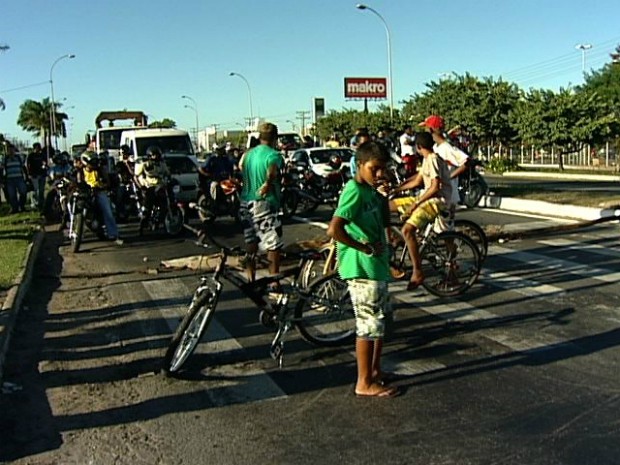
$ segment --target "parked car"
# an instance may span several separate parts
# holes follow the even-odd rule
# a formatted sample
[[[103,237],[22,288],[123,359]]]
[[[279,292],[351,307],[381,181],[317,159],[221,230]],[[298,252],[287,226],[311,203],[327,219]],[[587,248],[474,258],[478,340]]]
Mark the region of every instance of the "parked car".
[[[345,148],[313,147],[315,148],[305,148],[294,151],[287,161],[294,163],[304,163],[308,165],[316,175],[324,176],[332,171],[328,164],[332,156],[336,155],[340,157],[342,161],[342,169],[348,173],[350,161],[354,153],[350,148]]]

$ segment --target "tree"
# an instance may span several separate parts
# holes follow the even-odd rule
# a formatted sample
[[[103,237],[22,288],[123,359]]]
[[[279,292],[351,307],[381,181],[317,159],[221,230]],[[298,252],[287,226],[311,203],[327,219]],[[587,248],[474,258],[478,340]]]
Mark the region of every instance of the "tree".
[[[158,121],[154,121],[149,124],[148,125],[149,128],[176,128],[176,123],[174,120],[167,118],[162,119],[164,120]]]
[[[46,146],[52,147],[52,136],[60,136],[66,133],[65,121],[69,118],[66,114],[58,111],[62,104],[54,102],[54,110],[52,113],[52,105],[49,98],[44,98],[41,102],[30,100],[26,100],[20,107],[20,111],[17,122],[25,131],[33,133],[42,140]],[[53,135],[50,123],[50,114],[53,114],[56,120],[56,130]]]

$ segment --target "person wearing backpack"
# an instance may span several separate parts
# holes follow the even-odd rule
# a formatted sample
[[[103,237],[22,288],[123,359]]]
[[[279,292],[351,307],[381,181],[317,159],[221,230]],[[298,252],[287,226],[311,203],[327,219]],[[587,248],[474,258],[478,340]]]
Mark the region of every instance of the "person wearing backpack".
[[[25,179],[26,173],[24,163],[20,155],[18,155],[12,145],[6,144],[6,155],[2,164],[2,171],[9,203],[11,208],[11,213],[23,212],[25,209],[27,191]]]

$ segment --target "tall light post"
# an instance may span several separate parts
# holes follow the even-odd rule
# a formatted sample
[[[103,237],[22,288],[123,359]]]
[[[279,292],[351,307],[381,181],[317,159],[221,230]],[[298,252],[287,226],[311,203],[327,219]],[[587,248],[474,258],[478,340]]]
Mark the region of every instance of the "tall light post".
[[[198,112],[197,108],[191,105],[184,105],[185,109],[186,108],[192,109],[195,113],[195,120],[196,124],[195,135],[195,143],[197,150],[198,148],[198,133],[199,129],[198,122]]]
[[[357,4],[355,7],[361,10],[366,10],[370,11],[376,15],[382,22],[386,30],[387,42],[388,66],[388,79],[389,83],[390,105],[390,119],[393,123],[393,112],[394,108],[393,99],[393,92],[392,69],[392,58],[391,39],[391,35],[389,27],[387,23],[383,17],[374,9],[364,4]]]
[[[197,102],[191,97],[186,95],[182,95],[181,97],[182,99],[186,99],[192,102],[193,102],[194,106],[193,108],[195,112],[196,126],[195,140],[196,148],[199,149],[198,135],[199,131],[199,124],[198,107]],[[188,108],[192,108],[193,107],[187,105],[184,107]]]
[[[249,83],[247,79],[242,74],[234,72],[230,72],[229,75],[232,76],[236,76],[242,79],[246,84],[248,92],[249,100],[249,109],[250,113],[249,118],[249,122],[248,126],[250,127],[252,124],[253,116],[252,95],[251,88]]]
[[[54,94],[53,81],[53,70],[56,64],[64,58],[71,59],[75,58],[75,54],[66,54],[56,59],[53,63],[50,69],[50,77],[49,79],[51,91],[51,97],[50,120],[50,128],[52,133],[50,139],[50,144],[52,135],[54,139],[54,148],[57,149],[57,140],[55,136],[56,132],[56,126]]]
[[[290,123],[292,127],[292,130],[295,131],[296,131],[296,125],[294,121],[290,120],[286,120],[286,122]]]
[[[578,50],[581,50],[582,54],[582,74],[585,74],[586,64],[586,52],[592,48],[592,44],[579,44],[574,47]]]

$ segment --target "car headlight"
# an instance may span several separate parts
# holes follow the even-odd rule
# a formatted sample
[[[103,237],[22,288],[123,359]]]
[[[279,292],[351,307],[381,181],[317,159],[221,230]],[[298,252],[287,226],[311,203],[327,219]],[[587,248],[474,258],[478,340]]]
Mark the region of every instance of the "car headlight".
[[[181,192],[181,188],[180,185],[177,184],[172,187],[173,194],[179,194]]]

